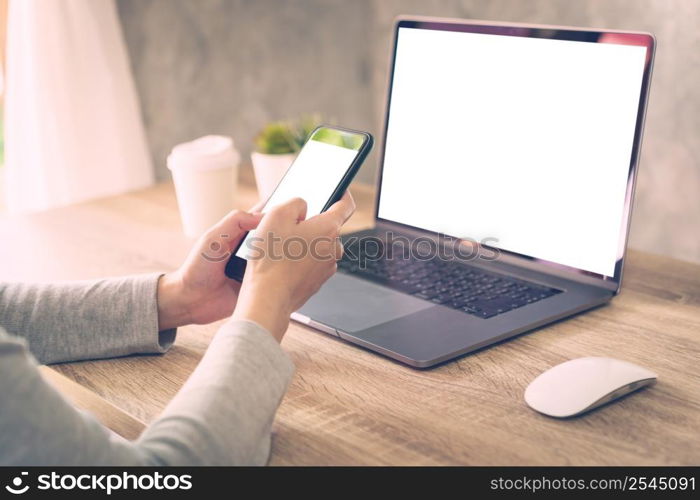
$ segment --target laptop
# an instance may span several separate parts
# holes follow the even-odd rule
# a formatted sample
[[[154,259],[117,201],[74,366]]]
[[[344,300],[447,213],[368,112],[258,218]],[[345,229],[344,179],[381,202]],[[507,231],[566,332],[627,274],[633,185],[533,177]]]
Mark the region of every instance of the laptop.
[[[335,275],[291,318],[300,322],[413,367],[429,367],[606,303],[620,292],[626,245],[655,45],[654,36],[644,33],[425,18],[400,18],[395,25],[379,171],[374,228],[344,236],[345,254]]]

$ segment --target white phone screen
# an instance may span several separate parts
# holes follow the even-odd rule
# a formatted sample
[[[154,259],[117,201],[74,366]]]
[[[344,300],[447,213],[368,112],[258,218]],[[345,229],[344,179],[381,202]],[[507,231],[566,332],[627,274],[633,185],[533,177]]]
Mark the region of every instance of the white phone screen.
[[[320,213],[354,161],[364,144],[365,135],[324,127],[316,130],[305,144],[266,204],[263,212],[299,196],[307,202],[307,219]],[[251,238],[255,237],[255,232],[251,231],[236,252],[236,256],[245,259],[249,253]]]

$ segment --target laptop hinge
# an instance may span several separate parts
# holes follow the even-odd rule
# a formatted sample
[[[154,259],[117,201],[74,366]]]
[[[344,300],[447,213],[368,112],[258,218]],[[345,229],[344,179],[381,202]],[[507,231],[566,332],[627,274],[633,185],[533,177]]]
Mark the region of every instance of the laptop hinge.
[[[554,276],[610,291],[613,295],[619,291],[619,284],[611,279],[605,279],[567,268],[560,268],[555,265],[500,251],[497,259],[493,259],[495,249],[474,245],[474,259],[467,259],[468,263],[487,268],[504,264],[540,273],[544,275]],[[455,240],[447,237],[384,220],[376,219],[374,231],[384,233],[391,232],[409,239],[422,238],[427,238],[439,245],[453,245]]]

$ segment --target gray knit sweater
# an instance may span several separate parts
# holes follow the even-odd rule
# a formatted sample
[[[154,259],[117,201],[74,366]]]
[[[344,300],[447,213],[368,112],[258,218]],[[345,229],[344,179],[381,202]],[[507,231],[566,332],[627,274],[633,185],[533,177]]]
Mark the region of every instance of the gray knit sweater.
[[[147,427],[137,441],[127,441],[101,425],[93,417],[74,408],[40,376],[36,364],[122,356],[137,353],[164,353],[175,341],[175,330],[158,332],[156,292],[159,274],[123,278],[55,284],[0,284],[0,465],[199,465],[266,464],[269,455],[271,423],[293,373],[293,364],[268,331],[250,321],[229,321],[220,328],[196,370],[159,417]]]

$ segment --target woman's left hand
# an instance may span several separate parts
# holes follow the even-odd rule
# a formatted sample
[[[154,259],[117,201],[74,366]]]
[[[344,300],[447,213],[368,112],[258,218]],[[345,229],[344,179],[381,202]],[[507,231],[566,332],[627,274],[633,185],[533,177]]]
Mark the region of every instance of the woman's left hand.
[[[250,213],[236,210],[231,212],[212,228],[196,242],[185,262],[178,270],[161,277],[158,284],[158,311],[159,329],[164,330],[190,324],[206,324],[230,316],[236,304],[240,283],[227,278],[224,271],[227,261],[245,233],[256,228],[262,217],[261,213]]]

